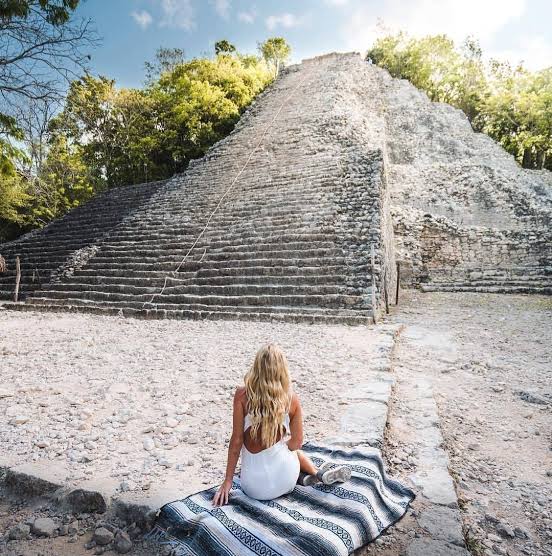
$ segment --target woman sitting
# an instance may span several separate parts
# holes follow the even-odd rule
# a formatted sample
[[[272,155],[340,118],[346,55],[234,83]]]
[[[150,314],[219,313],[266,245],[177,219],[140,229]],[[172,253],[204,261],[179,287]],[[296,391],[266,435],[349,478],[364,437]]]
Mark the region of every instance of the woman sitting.
[[[241,452],[241,470],[240,479],[242,491],[250,497],[260,500],[270,500],[291,492],[297,483],[307,487],[318,483],[331,484],[348,480],[352,474],[348,466],[322,466],[319,470],[308,457],[300,451],[303,441],[303,425],[301,405],[298,396],[291,390],[291,381],[286,358],[278,346],[270,344],[258,351],[252,369],[245,375],[245,386],[236,388],[233,405],[233,430],[228,451],[228,459],[225,479],[213,499],[213,506],[227,504],[237,463]]]

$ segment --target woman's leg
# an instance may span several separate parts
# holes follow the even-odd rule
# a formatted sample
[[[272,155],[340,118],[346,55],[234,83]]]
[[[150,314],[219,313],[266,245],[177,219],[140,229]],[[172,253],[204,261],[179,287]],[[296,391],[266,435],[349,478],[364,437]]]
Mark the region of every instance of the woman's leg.
[[[299,459],[300,465],[300,471],[308,475],[316,475],[318,469],[313,463],[309,457],[304,454],[301,450],[297,450],[297,454]]]
[[[300,464],[300,472],[298,480],[298,484],[305,486],[311,486],[319,482],[329,485],[338,482],[344,482],[350,479],[351,475],[351,471],[349,467],[345,465],[332,466],[329,462],[325,462],[319,470],[308,457],[302,451],[298,450],[297,453]]]

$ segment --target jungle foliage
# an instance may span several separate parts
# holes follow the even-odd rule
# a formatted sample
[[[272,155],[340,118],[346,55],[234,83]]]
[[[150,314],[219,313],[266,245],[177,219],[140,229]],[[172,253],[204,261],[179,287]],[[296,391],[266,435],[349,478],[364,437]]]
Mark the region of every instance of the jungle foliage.
[[[146,63],[144,87],[138,88],[121,88],[111,78],[86,74],[71,81],[63,99],[52,108],[52,102],[35,100],[31,106],[23,102],[9,115],[1,115],[0,123],[6,131],[0,148],[0,241],[8,239],[24,231],[44,225],[82,203],[106,188],[164,179],[184,170],[191,159],[201,157],[209,147],[229,133],[246,107],[274,78],[274,51],[265,56],[242,55],[227,40],[217,41],[215,56],[187,60],[180,49],[158,49],[155,61]],[[286,60],[280,54],[279,65]]]
[[[494,59],[485,64],[478,42],[470,38],[457,48],[453,41],[444,35],[430,36],[418,39],[410,37],[404,33],[386,36],[377,40],[366,56],[375,63],[386,69],[395,77],[407,79],[417,87],[425,91],[431,100],[448,103],[464,111],[475,130],[486,133],[498,142],[526,168],[552,170],[552,67],[536,72],[530,72],[521,64],[516,67]]]

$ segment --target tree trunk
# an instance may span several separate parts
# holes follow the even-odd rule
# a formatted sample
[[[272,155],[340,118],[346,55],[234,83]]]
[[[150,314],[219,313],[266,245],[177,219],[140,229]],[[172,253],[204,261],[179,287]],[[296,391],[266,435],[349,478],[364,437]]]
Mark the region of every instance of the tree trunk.
[[[545,151],[539,150],[538,152],[537,150],[536,165],[537,169],[543,169],[544,167],[545,162],[546,158],[546,154]]]
[[[531,168],[533,167],[532,162],[532,156],[531,149],[525,149],[523,153],[523,155],[522,164],[523,168]]]

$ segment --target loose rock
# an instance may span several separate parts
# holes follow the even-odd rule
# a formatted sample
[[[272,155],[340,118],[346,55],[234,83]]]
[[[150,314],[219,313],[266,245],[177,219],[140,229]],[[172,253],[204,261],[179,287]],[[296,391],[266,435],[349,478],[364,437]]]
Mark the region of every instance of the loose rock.
[[[20,540],[25,539],[29,536],[31,531],[31,527],[27,524],[23,523],[19,523],[11,529],[8,534],[8,538],[11,540]]]
[[[33,525],[32,523],[31,531],[34,535],[38,536],[51,537],[54,533],[57,527],[54,521],[50,518],[45,517],[41,517],[34,520]]]
[[[124,554],[128,553],[132,548],[132,542],[128,534],[122,531],[118,532],[115,538],[114,548],[117,553]]]
[[[114,537],[113,533],[104,527],[99,527],[94,531],[93,538],[94,541],[97,545],[102,546],[108,545],[109,543],[113,541]]]

